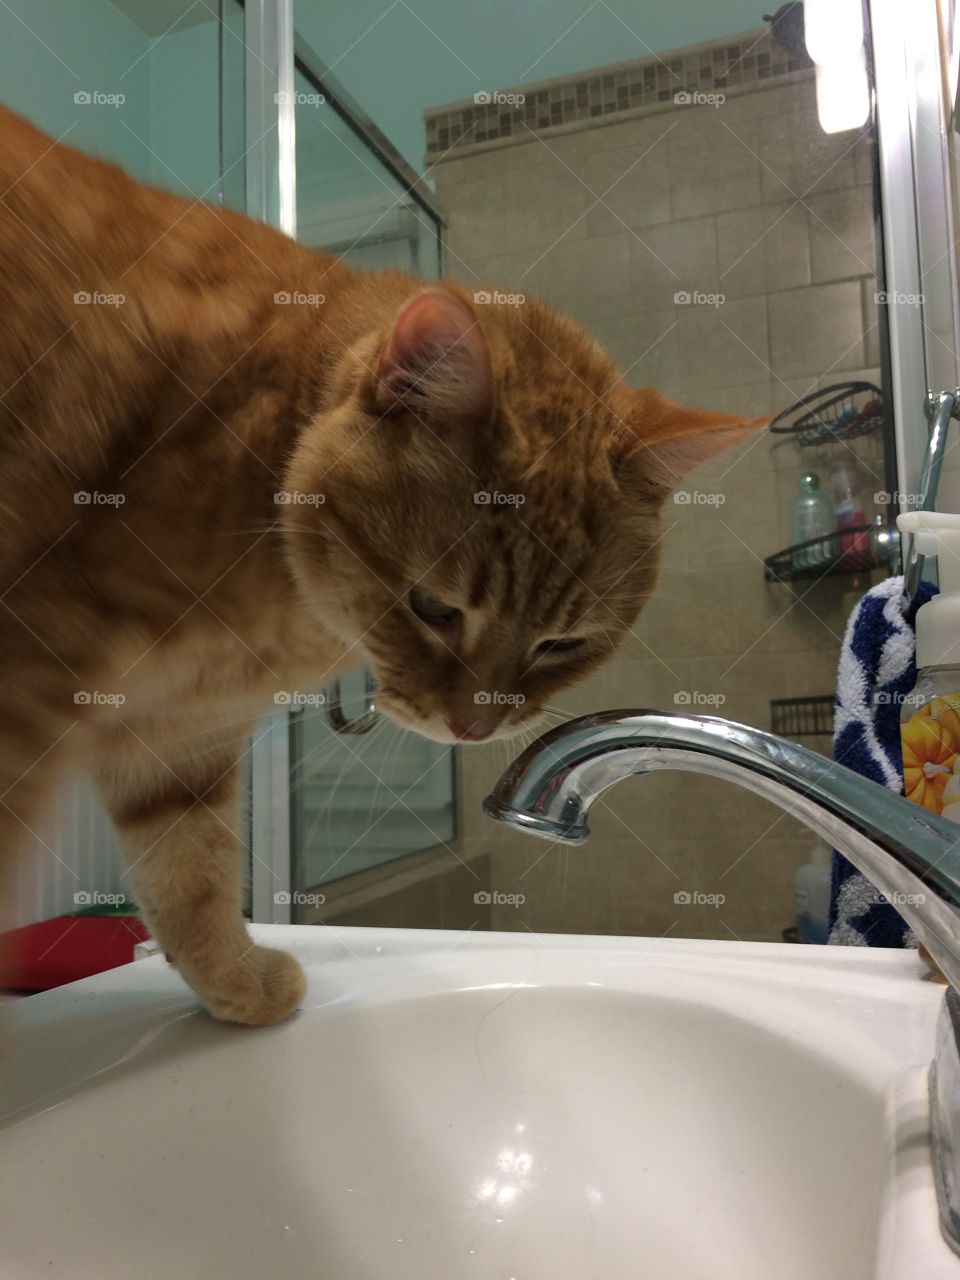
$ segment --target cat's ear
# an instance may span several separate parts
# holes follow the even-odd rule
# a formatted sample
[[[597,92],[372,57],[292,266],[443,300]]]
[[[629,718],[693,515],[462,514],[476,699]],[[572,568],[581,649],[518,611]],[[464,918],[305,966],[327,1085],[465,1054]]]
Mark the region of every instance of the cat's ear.
[[[631,392],[628,420],[629,436],[621,442],[616,463],[616,471],[634,487],[640,487],[659,500],[675,489],[688,472],[723,450],[755,436],[770,423],[769,417],[751,418],[688,407],[675,403],[654,389],[646,388]]]
[[[406,409],[426,418],[458,417],[486,421],[493,409],[493,379],[490,352],[477,318],[467,303],[448,290],[430,289],[411,299],[397,314],[377,367],[375,378],[375,402],[378,413],[385,414]]]

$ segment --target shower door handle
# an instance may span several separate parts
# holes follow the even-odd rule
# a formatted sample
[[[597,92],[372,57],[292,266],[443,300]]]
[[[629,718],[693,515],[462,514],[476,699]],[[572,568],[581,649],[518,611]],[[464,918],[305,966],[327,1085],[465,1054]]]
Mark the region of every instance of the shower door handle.
[[[369,671],[364,671],[366,708],[361,715],[351,718],[344,713],[342,701],[341,682],[339,678],[332,681],[328,687],[328,694],[326,702],[326,712],[328,721],[333,731],[339,734],[361,734],[371,731],[379,717],[373,698],[374,686]]]
[[[960,416],[960,388],[938,393],[928,392],[923,409],[929,424],[929,435],[920,478],[917,509],[923,511],[935,511],[941,470],[950,420]],[[911,538],[901,538],[903,572],[905,581],[904,597],[909,608],[914,603],[924,571],[924,557],[917,554]]]

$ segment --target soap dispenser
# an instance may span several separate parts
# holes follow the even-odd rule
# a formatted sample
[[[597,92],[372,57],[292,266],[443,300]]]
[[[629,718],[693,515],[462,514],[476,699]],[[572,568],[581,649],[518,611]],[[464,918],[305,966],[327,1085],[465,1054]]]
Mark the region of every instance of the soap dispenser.
[[[919,608],[916,617],[916,663],[919,675],[912,691],[904,697],[900,717],[905,797],[954,822],[960,823],[960,516],[926,511],[899,515],[897,523],[902,534],[913,534],[916,554],[938,557],[940,594]]]

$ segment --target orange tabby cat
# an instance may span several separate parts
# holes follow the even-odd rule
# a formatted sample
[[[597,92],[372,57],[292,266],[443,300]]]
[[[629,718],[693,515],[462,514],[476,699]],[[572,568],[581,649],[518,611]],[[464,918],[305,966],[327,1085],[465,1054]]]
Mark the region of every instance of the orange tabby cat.
[[[153,934],[214,1016],[246,1023],[277,1023],[296,1009],[305,989],[299,964],[285,953],[252,945],[241,916],[238,759],[255,719],[271,709],[277,691],[308,688],[362,663],[374,670],[382,712],[441,743],[505,735],[534,720],[543,701],[607,659],[655,585],[661,502],[684,471],[760,424],[674,405],[653,390],[629,391],[606,355],[571,320],[538,303],[475,306],[466,290],[393,271],[366,275],[241,216],[141,186],[118,169],[53,142],[21,118],[0,110],[0,643],[4,659],[0,703],[0,853],[12,852],[65,767],[79,760],[93,775],[122,837],[136,899]],[[478,706],[479,689],[524,696]]]

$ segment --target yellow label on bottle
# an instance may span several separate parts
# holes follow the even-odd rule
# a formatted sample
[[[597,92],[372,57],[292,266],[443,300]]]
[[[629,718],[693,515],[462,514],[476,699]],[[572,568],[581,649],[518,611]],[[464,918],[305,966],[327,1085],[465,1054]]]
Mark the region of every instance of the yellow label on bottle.
[[[935,697],[901,725],[901,741],[903,756],[904,793],[907,798],[932,812],[960,824],[960,694]]]

